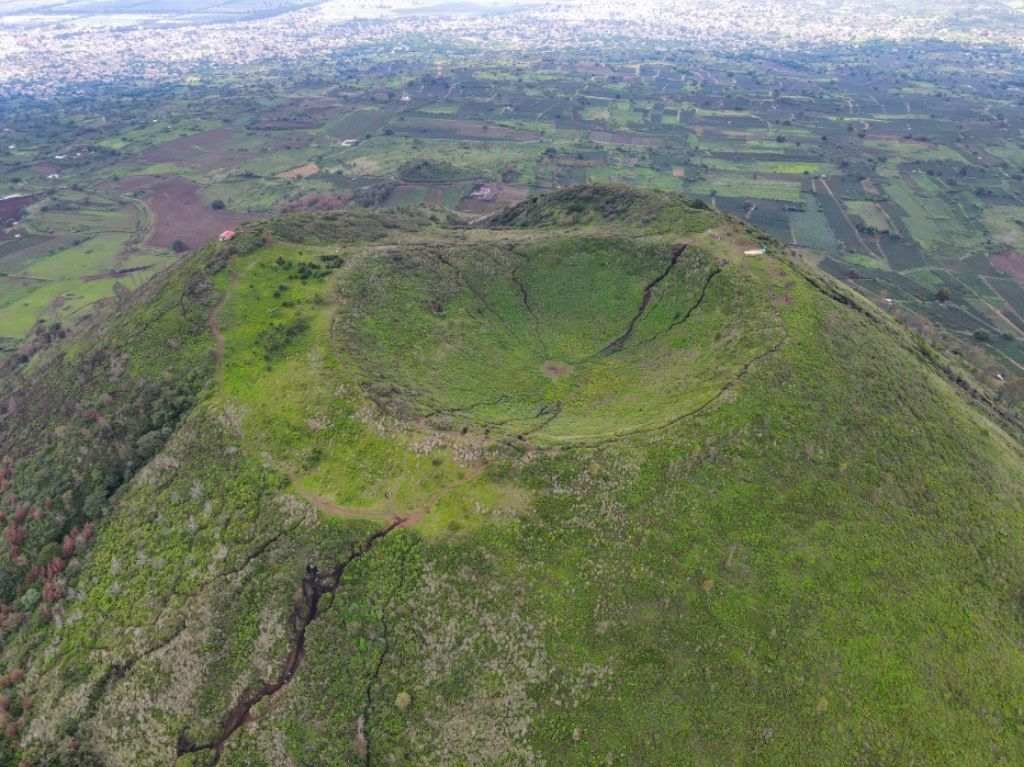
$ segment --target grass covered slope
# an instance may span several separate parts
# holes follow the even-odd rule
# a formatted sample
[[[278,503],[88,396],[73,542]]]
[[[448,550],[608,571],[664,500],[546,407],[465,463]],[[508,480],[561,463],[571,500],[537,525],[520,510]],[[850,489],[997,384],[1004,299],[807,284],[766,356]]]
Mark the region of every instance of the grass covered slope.
[[[3,674],[9,763],[123,765],[903,765],[908,764],[1015,765],[1024,761],[1024,460],[1019,442],[947,377],[940,359],[871,309],[786,258],[743,226],[672,196],[596,186],[531,200],[475,228],[452,228],[413,214],[335,214],[275,222],[198,255],[94,333],[54,345],[23,370],[0,430],[11,454],[6,504],[38,504],[7,543]],[[142,393],[173,383],[183,388],[144,441]],[[89,403],[47,407],[34,392],[52,389]],[[78,490],[94,464],[108,468],[103,492]],[[26,447],[29,430],[62,436]],[[67,475],[70,493],[39,478]],[[114,449],[131,438],[149,453]]]

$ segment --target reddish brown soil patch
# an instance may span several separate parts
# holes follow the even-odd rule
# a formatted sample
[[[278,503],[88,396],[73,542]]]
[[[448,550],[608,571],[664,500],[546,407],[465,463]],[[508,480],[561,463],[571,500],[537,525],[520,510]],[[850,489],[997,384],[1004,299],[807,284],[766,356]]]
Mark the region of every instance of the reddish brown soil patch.
[[[429,190],[425,199],[424,204],[430,207],[441,208],[444,204],[444,188],[436,186]]]
[[[161,177],[157,176],[143,175],[136,175],[122,178],[110,184],[115,190],[122,193],[131,194],[149,189],[160,181]]]
[[[1024,285],[1024,253],[1013,251],[1007,251],[1007,252],[994,256],[990,260],[991,265],[996,269],[1010,276],[1023,285]]]
[[[289,180],[293,180],[305,178],[317,174],[320,169],[316,163],[310,162],[277,174],[277,177]]]
[[[553,379],[559,379],[571,373],[574,368],[566,363],[554,360],[548,360],[543,365],[543,372],[546,377]]]
[[[6,226],[18,220],[26,208],[38,199],[37,196],[25,195],[24,196],[10,197],[0,200],[0,226]]]
[[[143,163],[170,163],[198,169],[211,169],[235,165],[249,154],[234,146],[238,136],[238,131],[222,128],[184,136],[158,145],[142,153],[139,158]]]
[[[329,119],[340,111],[339,105],[334,100],[308,99],[295,99],[263,113],[253,127],[255,130],[268,131],[295,130],[305,130],[321,128]]]
[[[252,217],[247,215],[212,209],[196,184],[181,177],[174,176],[165,178],[148,177],[149,182],[140,187],[137,178],[123,179],[119,184],[120,189],[137,191],[146,190],[143,199],[153,216],[154,224],[146,244],[156,247],[170,248],[173,242],[180,239],[190,248],[199,247],[226,230],[231,229]]]

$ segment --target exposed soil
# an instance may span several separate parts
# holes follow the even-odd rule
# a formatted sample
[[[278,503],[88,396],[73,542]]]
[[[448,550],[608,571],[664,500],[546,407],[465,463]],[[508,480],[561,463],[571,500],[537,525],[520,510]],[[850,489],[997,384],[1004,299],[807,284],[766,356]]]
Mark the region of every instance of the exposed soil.
[[[572,366],[563,362],[553,360],[549,360],[544,363],[542,368],[544,375],[549,378],[557,380],[570,374],[573,370]]]
[[[991,258],[990,262],[993,267],[1001,272],[1013,277],[1020,284],[1024,285],[1024,253],[1013,251],[1007,251]]]
[[[277,174],[277,178],[292,180],[306,178],[314,175],[318,173],[320,169],[318,165],[314,162],[310,162]]]
[[[117,183],[117,188],[125,192],[145,191],[143,199],[153,216],[153,227],[144,244],[155,247],[170,248],[174,241],[181,239],[191,250],[201,246],[227,229],[232,229],[253,216],[212,209],[196,184],[179,176],[164,177],[144,176],[126,177]]]
[[[220,128],[185,136],[165,142],[149,149],[141,154],[139,159],[145,163],[171,163],[199,169],[210,169],[227,166],[237,161],[237,152],[231,149],[237,139],[237,132],[227,128]]]
[[[18,220],[26,208],[38,199],[36,196],[23,196],[11,197],[0,200],[0,226],[6,226]]]

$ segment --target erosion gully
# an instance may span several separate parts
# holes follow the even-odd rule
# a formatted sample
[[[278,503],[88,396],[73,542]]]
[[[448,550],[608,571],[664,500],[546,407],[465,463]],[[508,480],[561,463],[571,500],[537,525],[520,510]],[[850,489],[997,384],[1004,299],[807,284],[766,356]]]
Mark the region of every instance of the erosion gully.
[[[375,531],[353,549],[347,558],[338,563],[325,575],[315,566],[308,563],[302,582],[301,596],[297,601],[289,618],[291,645],[277,675],[271,680],[245,690],[222,720],[219,734],[211,740],[195,743],[184,730],[179,735],[176,749],[178,758],[203,751],[212,751],[214,755],[213,765],[217,763],[227,742],[237,730],[251,720],[251,710],[264,699],[274,695],[290,682],[300,667],[305,655],[306,629],[319,615],[320,603],[323,597],[336,591],[348,566],[369,552],[376,543],[405,523],[405,518],[397,517],[389,524]]]

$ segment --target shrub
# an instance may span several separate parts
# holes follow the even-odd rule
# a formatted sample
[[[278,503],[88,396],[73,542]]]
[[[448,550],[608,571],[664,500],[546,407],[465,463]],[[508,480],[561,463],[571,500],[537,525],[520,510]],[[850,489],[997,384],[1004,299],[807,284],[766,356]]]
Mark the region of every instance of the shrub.
[[[403,690],[396,695],[395,704],[399,709],[399,710],[405,712],[411,704],[411,697],[409,693]]]

